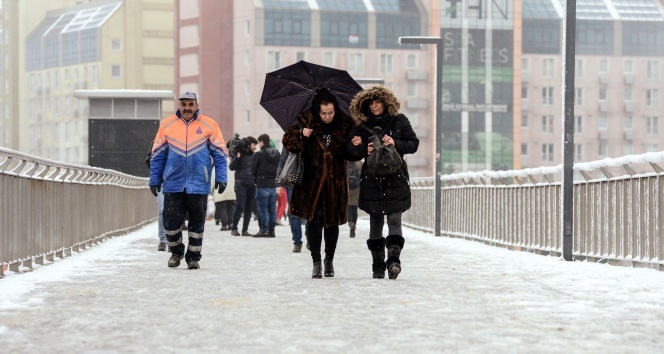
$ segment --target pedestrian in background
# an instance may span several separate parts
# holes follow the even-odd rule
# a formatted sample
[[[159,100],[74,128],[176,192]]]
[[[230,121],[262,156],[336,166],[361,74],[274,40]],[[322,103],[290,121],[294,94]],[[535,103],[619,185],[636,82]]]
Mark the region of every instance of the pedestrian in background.
[[[307,233],[313,265],[312,278],[322,278],[321,259],[321,244],[324,236],[325,244],[324,275],[329,278],[334,276],[333,262],[339,233],[339,226],[347,222],[348,187],[345,140],[353,125],[352,119],[342,112],[336,98],[325,89],[321,89],[313,99],[311,109],[299,114],[297,121],[283,136],[283,145],[290,151],[303,153],[304,164],[302,184],[294,186],[290,209],[291,214],[308,220]]]
[[[293,250],[294,253],[300,253],[302,246],[302,225],[303,219],[291,213],[288,213],[290,229],[291,229],[292,239],[294,247]],[[285,146],[283,146],[282,149],[276,176],[280,176],[289,153]],[[288,184],[281,184],[277,183],[278,189],[281,188],[282,189],[282,193],[286,194],[287,202],[290,206],[293,189],[292,185]],[[306,220],[303,221],[306,223]]]
[[[260,231],[253,237],[275,237],[276,215],[276,189],[275,182],[280,154],[275,149],[270,146],[270,139],[268,134],[261,134],[258,138],[258,143],[261,150],[253,155],[252,160],[251,171],[256,184],[256,203],[259,217]]]
[[[231,157],[231,161],[229,167],[230,170],[235,171],[235,183],[236,205],[233,218],[233,222],[231,226],[231,235],[236,236],[252,236],[248,231],[249,224],[251,221],[252,209],[255,202],[255,183],[254,178],[251,172],[251,163],[258,141],[254,138],[250,136],[245,138],[241,139],[236,156]],[[243,218],[242,233],[238,232],[238,226],[240,218]]]
[[[167,251],[167,239],[165,230],[164,225],[163,213],[164,207],[164,196],[161,190],[156,194],[156,199],[158,207],[158,239],[159,241],[157,251]],[[150,148],[147,155],[146,162],[149,172],[151,165],[151,161],[153,141],[150,144]]]
[[[401,271],[400,255],[405,241],[403,237],[401,220],[403,212],[411,207],[411,195],[407,165],[402,155],[415,153],[419,145],[419,141],[407,117],[399,113],[400,103],[391,90],[382,84],[360,91],[351,102],[350,107],[354,120],[363,124],[372,131],[374,127],[380,127],[384,135],[381,142],[385,145],[393,145],[403,160],[401,167],[395,173],[385,176],[374,176],[366,174],[367,164],[366,158],[362,167],[358,208],[370,214],[370,230],[367,245],[372,254],[373,262],[372,266],[374,278],[384,278],[386,268],[390,279],[396,279]],[[348,139],[353,145],[353,160],[365,159],[373,150],[373,143],[369,143],[370,132],[358,125],[353,130]],[[387,215],[388,235],[385,239],[382,232],[385,220]],[[385,248],[387,248],[387,261],[385,257]]]
[[[348,216],[348,225],[350,229],[350,237],[353,238],[356,236],[356,226],[358,215],[359,187],[361,178],[360,171],[362,167],[362,161],[349,161],[348,164],[349,197]]]
[[[215,204],[215,225],[221,225],[221,231],[231,230],[231,226],[233,221],[233,217],[235,208],[235,201],[236,197],[234,188],[235,184],[234,178],[235,172],[228,170],[228,184],[226,189],[221,194],[215,189],[213,189],[213,196]]]
[[[164,226],[172,255],[168,262],[168,267],[177,267],[184,257],[189,269],[199,269],[209,188],[213,162],[215,169],[215,187],[221,193],[227,186],[227,158],[224,139],[216,120],[200,114],[196,93],[186,92],[179,97],[179,107],[175,114],[162,121],[152,147],[149,184],[151,192],[157,197],[163,186],[164,200]],[[188,230],[188,245],[185,253],[182,232],[182,225],[187,212],[189,213]]]

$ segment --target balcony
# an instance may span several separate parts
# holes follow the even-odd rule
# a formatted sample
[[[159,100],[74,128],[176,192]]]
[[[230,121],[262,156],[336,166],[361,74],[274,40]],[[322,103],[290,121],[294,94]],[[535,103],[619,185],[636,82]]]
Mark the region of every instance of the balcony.
[[[428,109],[429,107],[429,100],[425,99],[416,99],[410,98],[412,99],[406,99],[406,108],[411,109]]]
[[[427,71],[409,70],[407,71],[406,72],[406,78],[407,80],[416,81],[426,81],[428,80],[430,75]]]

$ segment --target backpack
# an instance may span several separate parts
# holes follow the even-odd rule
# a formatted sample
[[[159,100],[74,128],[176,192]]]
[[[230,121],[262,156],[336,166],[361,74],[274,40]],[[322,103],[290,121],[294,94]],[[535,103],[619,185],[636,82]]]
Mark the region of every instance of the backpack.
[[[359,187],[360,183],[360,173],[357,168],[354,162],[347,162],[348,166],[347,171],[348,169],[348,176],[349,188],[352,189]]]
[[[394,145],[383,146],[381,139],[383,136],[381,127],[375,127],[371,130],[363,124],[361,126],[373,134],[369,137],[369,141],[373,143],[373,152],[366,157],[366,172],[368,175],[379,176],[385,176],[396,173],[401,167],[403,162],[401,157],[397,151]]]

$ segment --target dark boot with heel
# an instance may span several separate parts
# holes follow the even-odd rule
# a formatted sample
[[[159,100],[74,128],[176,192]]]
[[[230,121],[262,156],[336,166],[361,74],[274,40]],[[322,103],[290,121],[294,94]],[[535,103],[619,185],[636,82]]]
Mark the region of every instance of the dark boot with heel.
[[[387,255],[388,257],[386,263],[389,279],[396,279],[402,270],[400,260],[400,253],[403,248],[405,241],[403,237],[399,235],[389,235],[385,240],[385,245],[387,249]]]
[[[324,262],[324,276],[327,277],[334,277],[333,259],[331,258],[325,257]]]
[[[385,278],[386,265],[385,260],[385,238],[382,237],[378,239],[371,239],[367,240],[367,244],[368,248],[371,252],[373,261],[372,266],[373,274],[373,278],[380,279]]]
[[[313,279],[321,279],[322,277],[322,271],[321,262],[319,261],[313,263],[312,278]]]

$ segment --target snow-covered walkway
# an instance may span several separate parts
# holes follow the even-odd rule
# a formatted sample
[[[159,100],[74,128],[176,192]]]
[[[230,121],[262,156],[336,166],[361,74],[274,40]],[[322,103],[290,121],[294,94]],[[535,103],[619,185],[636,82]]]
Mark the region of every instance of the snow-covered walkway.
[[[136,232],[109,240],[94,248],[24,274],[12,274],[0,280],[0,353],[172,353],[271,353],[275,352],[298,353],[413,353],[436,352],[469,353],[664,353],[664,272],[564,261],[553,258],[511,251],[462,240],[435,237],[417,231],[405,230],[406,244],[402,254],[403,272],[396,281],[371,279],[371,260],[365,241],[369,223],[362,220],[357,238],[349,239],[347,226],[342,226],[335,264],[336,277],[312,280],[309,253],[293,254],[288,226],[278,227],[276,239],[234,237],[208,221],[200,270],[189,271],[184,263],[177,269],[167,268],[168,253],[156,251],[156,223]]]

